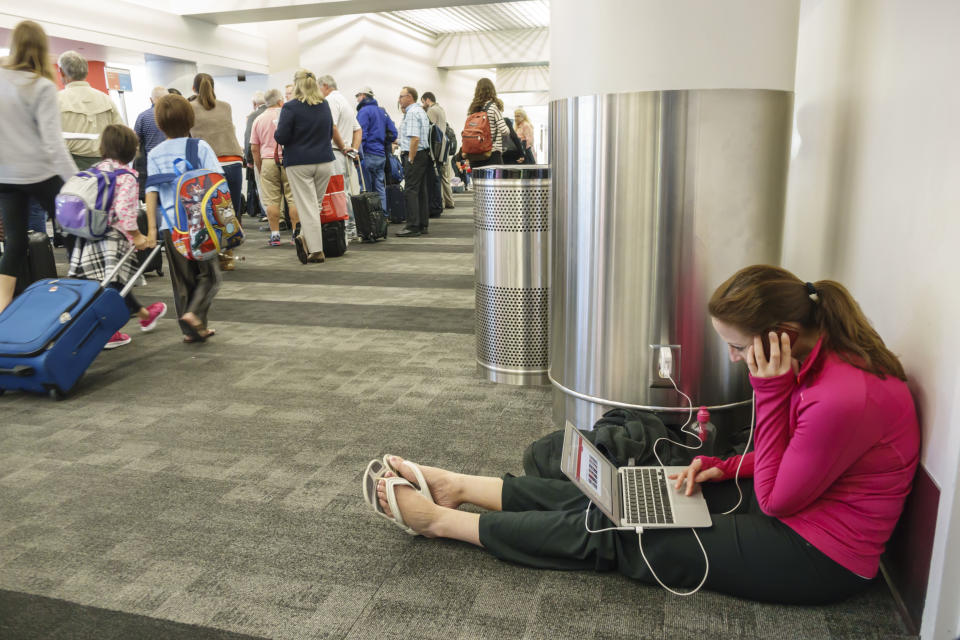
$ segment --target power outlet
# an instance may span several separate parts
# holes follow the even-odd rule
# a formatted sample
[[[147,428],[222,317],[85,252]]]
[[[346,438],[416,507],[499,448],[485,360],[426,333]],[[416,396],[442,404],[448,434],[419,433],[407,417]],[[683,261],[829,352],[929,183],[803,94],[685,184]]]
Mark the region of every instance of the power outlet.
[[[679,380],[681,347],[674,344],[652,344],[650,356],[650,387],[672,388],[671,377],[674,381]]]

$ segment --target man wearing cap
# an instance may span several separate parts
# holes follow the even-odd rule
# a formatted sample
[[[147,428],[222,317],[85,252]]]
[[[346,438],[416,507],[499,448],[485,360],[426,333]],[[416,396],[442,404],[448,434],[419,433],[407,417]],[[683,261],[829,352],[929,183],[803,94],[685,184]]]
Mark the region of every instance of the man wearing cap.
[[[375,191],[379,194],[384,212],[387,210],[385,183],[385,174],[386,152],[385,143],[387,129],[391,131],[394,140],[397,136],[397,131],[392,122],[374,97],[372,88],[365,86],[356,93],[357,105],[357,119],[362,130],[361,165],[366,189]]]

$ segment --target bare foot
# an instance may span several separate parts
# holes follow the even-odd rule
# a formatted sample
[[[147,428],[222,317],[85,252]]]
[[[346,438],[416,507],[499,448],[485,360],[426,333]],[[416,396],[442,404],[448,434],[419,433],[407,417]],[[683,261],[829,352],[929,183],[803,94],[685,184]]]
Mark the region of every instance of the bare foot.
[[[203,328],[203,325],[201,321],[195,314],[191,312],[187,312],[181,316],[181,320],[189,325],[197,331],[201,332]]]
[[[418,533],[427,537],[438,537],[438,533],[433,530],[440,514],[440,507],[428,500],[411,487],[401,486],[394,489],[397,502],[404,522],[409,527]],[[393,517],[386,493],[385,482],[382,478],[378,482],[377,489],[378,501],[386,514]],[[395,477],[392,472],[387,472],[386,477]]]
[[[461,475],[442,469],[418,464],[427,482],[428,487],[435,503],[440,506],[455,509],[462,504],[460,485]],[[413,484],[418,484],[416,475],[408,465],[404,464],[404,459],[398,456],[389,456],[388,458],[393,468],[398,470],[402,476]]]

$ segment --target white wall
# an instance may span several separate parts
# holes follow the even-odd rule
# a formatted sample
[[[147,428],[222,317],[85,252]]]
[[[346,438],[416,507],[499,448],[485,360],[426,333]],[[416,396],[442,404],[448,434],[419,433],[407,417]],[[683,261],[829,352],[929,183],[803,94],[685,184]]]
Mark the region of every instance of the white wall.
[[[449,121],[459,136],[477,79],[483,76],[483,71],[443,71],[436,67],[435,39],[374,14],[318,19],[299,26],[300,64],[319,75],[330,74],[335,78],[342,93],[351,99],[359,88],[366,85],[371,86],[380,105],[386,109],[397,125],[403,116],[397,108],[397,99],[403,85],[412,86],[420,93],[432,91],[446,111]]]
[[[956,638],[960,621],[960,496],[957,490],[960,443],[960,383],[956,354],[960,352],[960,333],[955,329],[960,312],[960,271],[954,257],[956,238],[960,237],[960,118],[960,85],[956,80],[956,62],[960,57],[960,3],[950,0],[901,1],[895,0],[804,0],[801,11],[796,84],[796,132],[801,139],[790,169],[783,251],[783,265],[807,280],[833,278],[847,284],[890,348],[902,358],[916,399],[923,430],[922,463],[942,491],[922,633],[923,638]]]
[[[744,88],[792,90],[794,83],[795,57],[799,0],[610,0],[588,4],[567,0],[551,2],[550,35],[551,95],[556,98],[605,93],[677,89]]]

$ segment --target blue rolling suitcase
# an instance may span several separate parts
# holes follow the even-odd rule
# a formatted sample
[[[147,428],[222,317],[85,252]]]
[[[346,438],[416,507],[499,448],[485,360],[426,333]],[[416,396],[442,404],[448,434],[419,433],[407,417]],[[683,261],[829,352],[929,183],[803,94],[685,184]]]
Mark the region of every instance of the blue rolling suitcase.
[[[142,274],[143,266],[120,293],[107,286],[125,261],[130,259],[135,250],[131,249],[103,282],[71,279],[43,279],[31,285],[0,314],[0,394],[10,389],[49,394],[55,399],[61,399],[72,389],[103,348],[112,335],[128,322],[130,314],[122,298]],[[153,251],[159,253],[160,244]]]

